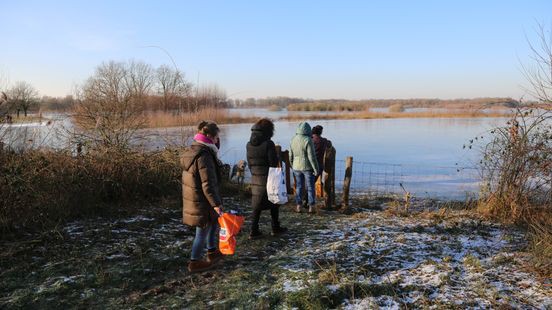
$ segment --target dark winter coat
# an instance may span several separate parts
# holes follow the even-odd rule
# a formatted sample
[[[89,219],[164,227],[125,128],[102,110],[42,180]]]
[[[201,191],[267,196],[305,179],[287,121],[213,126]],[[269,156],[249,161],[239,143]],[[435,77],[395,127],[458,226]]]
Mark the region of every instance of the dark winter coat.
[[[324,166],[324,156],[327,149],[332,146],[331,141],[328,140],[316,134],[312,134],[312,139],[314,144],[316,156],[319,167],[320,172],[323,170]]]
[[[217,221],[218,216],[213,208],[222,204],[221,196],[219,191],[221,179],[220,170],[215,152],[208,147],[198,142],[193,142],[189,148],[185,149],[181,156],[181,164],[183,169],[182,180],[183,202],[183,223],[192,226],[204,227]]]
[[[261,196],[266,195],[266,187],[269,167],[277,167],[278,162],[275,145],[274,143],[266,133],[262,131],[260,127],[256,125],[253,125],[250,140],[246,145],[248,165],[252,175],[251,182],[252,194],[255,196]]]

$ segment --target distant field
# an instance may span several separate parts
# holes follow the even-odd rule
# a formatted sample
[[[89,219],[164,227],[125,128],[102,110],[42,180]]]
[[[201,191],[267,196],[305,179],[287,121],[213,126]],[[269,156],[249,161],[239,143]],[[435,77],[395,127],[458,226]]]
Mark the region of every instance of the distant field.
[[[401,109],[416,108],[462,109],[463,110],[478,110],[492,108],[511,108],[519,105],[519,102],[510,98],[477,98],[473,99],[455,99],[451,100],[433,99],[378,99],[351,101],[339,100],[324,100],[309,102],[287,104],[288,111],[367,111],[372,108],[390,108],[391,111],[400,107]]]
[[[366,112],[334,114],[317,114],[315,113],[307,115],[290,115],[282,117],[283,120],[298,120],[302,119],[319,120],[342,119],[380,119],[403,118],[470,118],[493,117],[504,117],[510,115],[507,111],[501,112],[492,112],[468,111],[433,112],[372,112],[366,111]]]
[[[160,111],[156,112],[150,112],[146,114],[145,126],[148,128],[173,127],[182,126],[192,126],[197,125],[200,120],[211,120],[217,123],[222,124],[249,123],[253,122],[258,118],[254,117],[246,117],[231,115],[224,109],[207,108],[193,113],[183,113],[177,114],[169,112],[164,112]]]

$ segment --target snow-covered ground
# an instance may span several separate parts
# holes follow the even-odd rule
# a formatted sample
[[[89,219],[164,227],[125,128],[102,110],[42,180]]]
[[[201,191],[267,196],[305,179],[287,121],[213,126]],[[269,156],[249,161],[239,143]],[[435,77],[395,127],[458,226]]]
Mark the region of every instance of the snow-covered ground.
[[[353,281],[369,286],[376,285],[395,288],[396,292],[391,295],[371,296],[347,302],[343,305],[346,309],[364,309],[376,305],[386,308],[427,305],[431,308],[439,308],[444,305],[461,307],[490,308],[507,305],[517,308],[535,308],[546,309],[552,307],[552,290],[523,268],[528,256],[522,250],[525,243],[522,232],[504,228],[489,222],[461,217],[454,217],[438,222],[417,217],[387,217],[382,211],[357,214],[352,218],[341,218],[330,221],[327,228],[312,231],[310,238],[292,239],[289,250],[278,255],[290,257],[290,262],[281,266],[294,274],[302,275],[313,270],[313,263],[335,264],[340,280],[332,282],[333,287]],[[288,279],[282,279],[285,291],[303,289]]]
[[[191,276],[186,268],[194,232],[181,224],[181,214],[177,204],[171,208],[151,207],[134,214],[117,218],[95,218],[69,223],[55,234],[33,237],[26,241],[1,243],[4,252],[0,256],[0,308],[67,306],[71,307],[154,308],[246,308],[256,303],[257,308],[319,308],[370,309],[379,307],[388,309],[421,308],[489,308],[510,307],[526,309],[552,309],[552,289],[549,279],[541,279],[528,268],[529,255],[523,251],[526,244],[523,231],[482,220],[470,215],[469,211],[434,208],[435,204],[420,201],[407,213],[390,212],[395,202],[381,203],[374,209],[366,209],[362,201],[356,202],[354,215],[345,215],[334,212],[312,215],[294,213],[291,206],[282,207],[281,222],[290,229],[288,234],[280,238],[267,236],[258,240],[247,240],[248,220],[238,239],[238,251],[212,271]],[[225,204],[247,212],[248,200],[230,199]],[[266,234],[270,225],[268,212],[263,212],[261,228]]]

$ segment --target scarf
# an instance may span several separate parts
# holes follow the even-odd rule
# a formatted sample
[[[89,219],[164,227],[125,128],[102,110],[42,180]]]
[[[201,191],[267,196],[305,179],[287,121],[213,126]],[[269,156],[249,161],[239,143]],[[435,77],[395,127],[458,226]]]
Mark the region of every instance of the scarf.
[[[194,140],[197,142],[202,144],[208,147],[212,150],[213,150],[216,155],[218,153],[218,149],[216,145],[214,144],[213,140],[206,136],[206,135],[199,133],[194,136]]]

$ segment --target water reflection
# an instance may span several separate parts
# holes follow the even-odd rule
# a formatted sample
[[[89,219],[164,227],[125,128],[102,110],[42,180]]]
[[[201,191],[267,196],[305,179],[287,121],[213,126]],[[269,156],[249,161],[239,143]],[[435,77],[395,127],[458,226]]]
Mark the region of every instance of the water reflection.
[[[59,149],[67,147],[67,136],[65,135],[66,129],[72,128],[72,124],[70,119],[67,114],[62,114],[53,113],[44,115],[44,120],[39,122],[17,124],[5,125],[0,128],[0,140],[13,149],[17,151],[28,149],[45,147],[50,148]]]

